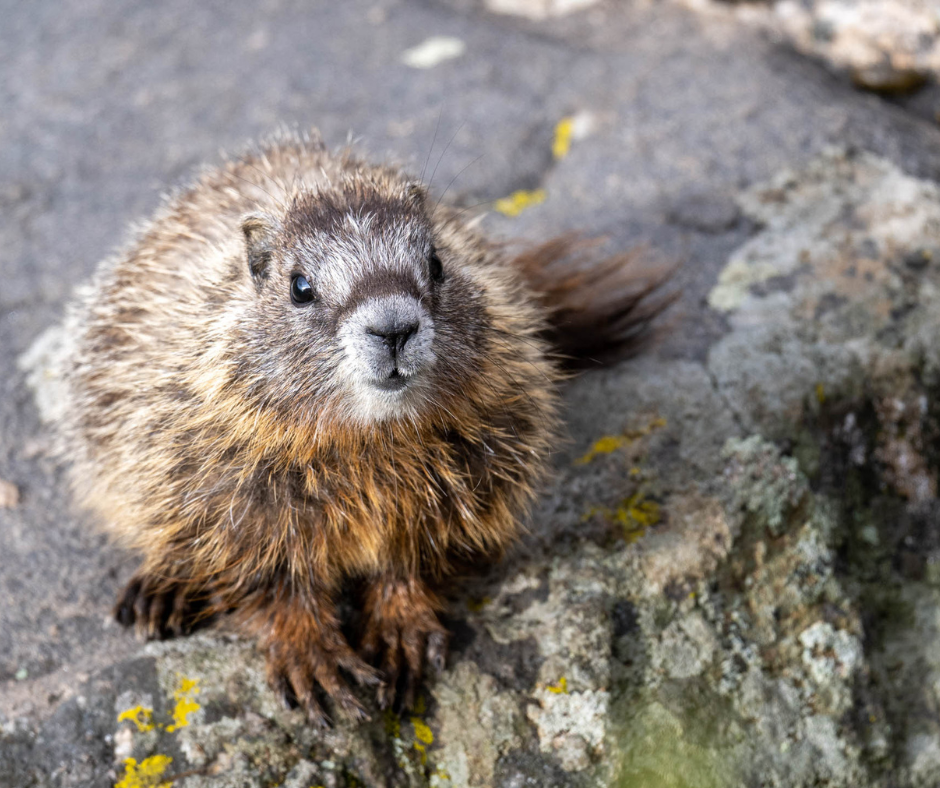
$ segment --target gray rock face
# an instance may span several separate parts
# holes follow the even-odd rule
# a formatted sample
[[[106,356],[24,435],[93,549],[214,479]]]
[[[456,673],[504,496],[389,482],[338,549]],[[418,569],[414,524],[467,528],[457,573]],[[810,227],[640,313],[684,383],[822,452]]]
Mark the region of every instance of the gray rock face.
[[[794,0],[776,0],[767,12],[751,9],[746,15],[758,21],[802,52],[822,59],[835,68],[848,71],[859,86],[876,91],[906,92],[917,88],[929,79],[935,80],[940,72],[940,7],[930,0],[813,0],[798,2]]]
[[[931,786],[940,784],[940,453],[940,189],[940,131],[772,47],[740,15],[700,4],[485,3],[477,0],[354,2],[339,4],[128,5],[124,9],[17,4],[0,26],[5,114],[0,130],[0,311],[0,785],[15,787],[385,786]],[[485,222],[493,233],[536,238],[570,227],[606,233],[618,248],[641,243],[688,260],[675,277],[684,294],[661,344],[633,362],[575,379],[565,389],[570,441],[557,450],[554,479],[528,519],[529,532],[516,554],[486,575],[454,583],[447,617],[454,635],[449,665],[409,714],[374,712],[372,723],[316,731],[276,703],[253,645],[221,630],[143,646],[110,622],[109,605],[135,561],[105,544],[82,514],[71,510],[41,422],[56,411],[56,370],[69,342],[58,328],[62,302],[117,240],[124,224],[153,207],[158,189],[192,165],[286,120],[316,124],[337,144],[351,126],[376,150],[423,165],[441,112],[435,188],[465,205],[499,200]]]

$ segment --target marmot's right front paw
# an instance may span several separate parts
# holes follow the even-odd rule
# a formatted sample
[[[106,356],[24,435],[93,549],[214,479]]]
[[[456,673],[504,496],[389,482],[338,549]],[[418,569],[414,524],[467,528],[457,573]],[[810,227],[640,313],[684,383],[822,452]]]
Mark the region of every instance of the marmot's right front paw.
[[[134,626],[139,636],[149,639],[160,639],[188,634],[201,624],[207,623],[213,615],[210,592],[206,589],[183,580],[138,573],[130,581],[120,596],[114,610],[115,619],[124,626]]]

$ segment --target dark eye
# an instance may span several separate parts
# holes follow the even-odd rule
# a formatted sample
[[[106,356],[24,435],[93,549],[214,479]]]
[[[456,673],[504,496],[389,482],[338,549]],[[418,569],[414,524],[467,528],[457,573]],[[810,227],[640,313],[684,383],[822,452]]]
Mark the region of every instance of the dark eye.
[[[429,258],[429,274],[432,280],[438,282],[442,281],[444,277],[443,266],[436,250],[432,247]]]
[[[292,303],[298,306],[308,304],[314,300],[314,290],[306,278],[301,275],[294,275],[291,282],[290,292]]]

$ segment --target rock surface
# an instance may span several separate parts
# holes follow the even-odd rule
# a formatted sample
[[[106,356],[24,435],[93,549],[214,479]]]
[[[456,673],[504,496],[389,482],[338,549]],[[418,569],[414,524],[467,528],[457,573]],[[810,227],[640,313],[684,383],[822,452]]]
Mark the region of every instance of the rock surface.
[[[767,10],[760,7],[747,9],[742,16],[761,24],[801,52],[824,61],[835,69],[848,72],[860,87],[884,93],[904,93],[917,89],[929,80],[935,82],[940,74],[940,6],[932,0],[775,0]]]
[[[5,115],[0,130],[0,273],[0,474],[8,503],[0,511],[0,786],[242,787],[379,786],[932,786],[940,783],[940,515],[937,494],[940,436],[940,131],[898,108],[857,92],[812,64],[782,53],[737,17],[669,3],[604,4],[541,22],[488,13],[482,0],[263,4],[185,4],[156,10],[141,2],[123,8],[19,4],[0,27]],[[575,226],[607,234],[618,248],[642,243],[688,260],[676,277],[684,292],[668,335],[643,358],[571,381],[565,392],[570,440],[555,456],[555,477],[529,518],[529,534],[515,555],[484,577],[465,577],[451,590],[448,623],[455,636],[448,666],[410,714],[374,712],[372,723],[316,731],[274,701],[253,645],[223,631],[141,646],[109,620],[110,603],[135,561],[108,546],[68,503],[41,419],[55,413],[57,361],[69,346],[57,327],[63,303],[132,220],[152,209],[159,189],[195,164],[285,120],[318,124],[338,144],[349,127],[420,172],[426,158],[440,159],[433,188],[464,205],[492,201],[491,232],[533,238]],[[415,70],[402,58],[434,37],[465,43],[460,53]],[[427,152],[439,115],[442,127],[432,155]]]

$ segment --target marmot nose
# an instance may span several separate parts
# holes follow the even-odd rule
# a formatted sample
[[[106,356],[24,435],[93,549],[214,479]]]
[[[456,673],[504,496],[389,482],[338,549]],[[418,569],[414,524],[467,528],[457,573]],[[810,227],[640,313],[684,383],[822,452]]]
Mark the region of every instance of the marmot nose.
[[[366,328],[366,333],[372,336],[379,338],[386,347],[393,358],[399,355],[404,348],[406,343],[419,330],[419,323],[416,321],[405,324],[397,324],[392,326],[378,327],[370,327]]]

